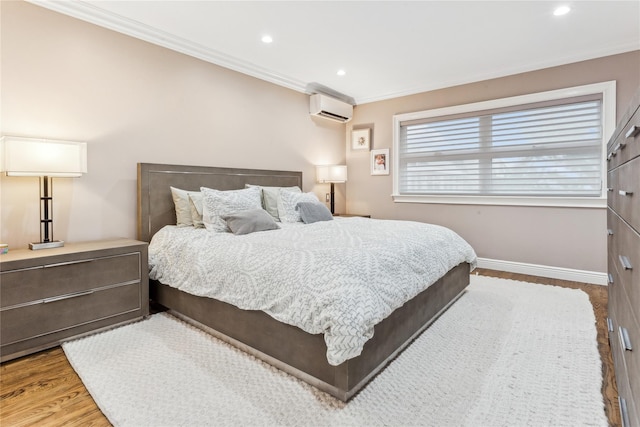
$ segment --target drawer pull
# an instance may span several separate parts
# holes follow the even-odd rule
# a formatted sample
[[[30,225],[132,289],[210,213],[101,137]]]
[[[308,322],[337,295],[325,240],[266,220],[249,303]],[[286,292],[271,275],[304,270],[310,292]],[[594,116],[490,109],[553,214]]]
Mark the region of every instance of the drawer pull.
[[[613,192],[615,190],[613,188],[609,187],[607,187],[607,191],[609,192]]]
[[[608,330],[609,332],[613,332],[613,320],[612,322],[611,318],[607,317],[607,324]]]
[[[622,397],[619,396],[618,401],[619,399],[619,407],[621,418],[622,427],[630,427],[630,421],[627,407],[626,400]]]
[[[624,149],[626,145],[626,143],[621,143],[623,142],[619,143],[615,146],[614,150],[616,151]]]
[[[614,234],[613,230],[611,229],[607,229],[607,234],[610,236]]]
[[[629,129],[625,135],[625,138],[635,137],[640,131],[640,129],[639,127],[634,125]]]
[[[70,294],[44,299],[42,302],[46,304],[47,303],[48,303],[69,299],[84,296],[89,295],[94,293],[93,289],[92,290],[86,291]]]
[[[627,257],[623,255],[619,255],[619,260],[624,270],[631,270],[633,269],[632,265]]]
[[[94,259],[83,259],[85,260],[80,260],[65,262],[60,263],[48,264],[43,267],[48,268],[63,266],[77,264],[86,263],[91,262],[96,260]]]
[[[607,156],[606,160],[609,161],[612,159],[613,155],[613,153],[609,153]]]
[[[632,346],[631,341],[626,328],[619,326],[619,335],[621,344],[623,349],[628,351],[632,351]]]
[[[626,191],[622,190],[619,190],[619,195],[624,196],[632,196],[633,194],[633,192]]]
[[[608,283],[611,285],[615,284],[614,283],[614,279],[612,274],[610,273],[608,273]]]

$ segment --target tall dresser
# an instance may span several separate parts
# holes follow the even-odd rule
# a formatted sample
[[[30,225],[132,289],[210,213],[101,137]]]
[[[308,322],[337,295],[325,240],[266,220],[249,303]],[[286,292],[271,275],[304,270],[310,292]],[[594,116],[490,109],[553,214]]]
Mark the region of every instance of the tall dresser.
[[[614,361],[619,397],[619,404],[623,426],[632,427],[640,427],[640,107],[640,88],[633,99],[631,106],[622,118],[607,147],[608,193],[608,286],[609,339]]]

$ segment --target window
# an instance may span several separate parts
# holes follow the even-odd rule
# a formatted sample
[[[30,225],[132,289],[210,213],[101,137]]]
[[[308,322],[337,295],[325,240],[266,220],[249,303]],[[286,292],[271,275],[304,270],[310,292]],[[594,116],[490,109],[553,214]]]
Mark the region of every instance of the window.
[[[394,200],[402,202],[466,203],[606,207],[604,156],[606,142],[614,128],[615,116],[615,82],[604,83],[460,106],[394,116],[394,149],[395,153],[394,184]]]

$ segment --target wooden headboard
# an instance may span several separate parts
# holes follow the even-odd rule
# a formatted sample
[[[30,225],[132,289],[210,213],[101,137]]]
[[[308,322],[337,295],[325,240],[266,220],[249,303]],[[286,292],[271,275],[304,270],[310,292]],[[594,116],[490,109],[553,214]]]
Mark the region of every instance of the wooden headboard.
[[[201,186],[221,190],[245,189],[245,184],[250,184],[266,186],[299,186],[302,190],[302,172],[212,167],[138,163],[137,178],[137,235],[139,240],[149,242],[155,233],[164,226],[176,223],[175,209],[170,189],[171,186],[190,191],[199,191]]]

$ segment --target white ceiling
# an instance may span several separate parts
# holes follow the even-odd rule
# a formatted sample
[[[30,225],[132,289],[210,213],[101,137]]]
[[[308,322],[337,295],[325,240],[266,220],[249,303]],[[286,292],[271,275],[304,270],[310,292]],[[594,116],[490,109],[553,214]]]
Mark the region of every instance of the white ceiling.
[[[640,49],[640,1],[409,1],[74,1],[31,0],[36,4],[302,92],[311,92],[315,86],[328,88],[359,104],[609,55]],[[553,9],[562,4],[570,5],[572,11],[564,16],[553,16]],[[275,41],[268,45],[261,42],[261,36],[270,34]],[[337,76],[337,69],[344,69],[347,75]]]

